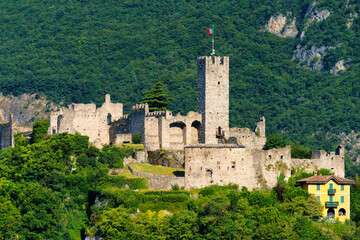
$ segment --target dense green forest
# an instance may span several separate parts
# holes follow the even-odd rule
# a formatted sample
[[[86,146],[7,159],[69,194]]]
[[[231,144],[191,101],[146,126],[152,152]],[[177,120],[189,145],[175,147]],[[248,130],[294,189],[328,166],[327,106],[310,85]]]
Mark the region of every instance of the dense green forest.
[[[321,213],[322,206],[314,197],[295,185],[296,180],[311,176],[308,172],[297,171],[288,181],[284,181],[284,175],[279,176],[277,185],[272,189],[260,189],[249,191],[243,187],[240,191],[236,185],[214,186],[189,191],[181,190],[176,184],[171,191],[161,191],[147,190],[147,179],[129,177],[109,174],[109,170],[123,168],[123,158],[132,155],[133,149],[107,146],[100,150],[90,145],[87,136],[66,134],[66,133],[47,136],[42,130],[47,121],[39,121],[33,126],[37,134],[31,145],[27,144],[27,139],[20,134],[16,135],[16,146],[0,150],[0,239],[83,239],[87,236],[102,236],[108,239],[297,239],[358,239],[360,232],[360,178],[355,176],[355,183],[351,189],[351,222],[343,223],[316,222]],[[328,174],[329,170],[320,168],[319,173]]]
[[[358,80],[359,70],[359,20],[355,16],[351,27],[346,26],[349,19],[359,13],[360,4],[359,0],[319,0],[316,9],[328,9],[331,14],[326,20],[313,22],[305,29],[306,21],[305,13],[313,0],[275,0],[251,1],[247,0],[209,1],[187,0],[161,0],[157,1],[139,0],[124,1],[106,0],[65,0],[55,1],[25,0],[5,0],[0,2],[0,40],[0,91],[6,94],[38,93],[56,102],[68,103],[73,102],[83,103],[94,102],[101,104],[106,93],[110,93],[114,101],[124,103],[125,112],[129,111],[131,106],[141,101],[144,92],[149,90],[157,79],[166,84],[172,97],[171,110],[184,113],[196,109],[196,60],[198,56],[209,55],[211,51],[211,38],[205,30],[215,24],[215,46],[217,55],[230,55],[230,118],[232,126],[252,127],[262,114],[267,118],[267,129],[269,133],[282,133],[285,138],[312,148],[334,150],[340,139],[336,136],[342,132],[360,131],[359,106],[360,84]],[[294,48],[299,45],[335,47],[322,58],[326,71],[312,71],[300,66],[298,59],[293,59]],[[263,30],[270,17],[280,13],[287,15],[289,11],[296,20],[297,30],[306,32],[304,39],[296,38],[282,38]],[[338,75],[329,74],[329,68],[340,59],[346,60],[350,67]]]

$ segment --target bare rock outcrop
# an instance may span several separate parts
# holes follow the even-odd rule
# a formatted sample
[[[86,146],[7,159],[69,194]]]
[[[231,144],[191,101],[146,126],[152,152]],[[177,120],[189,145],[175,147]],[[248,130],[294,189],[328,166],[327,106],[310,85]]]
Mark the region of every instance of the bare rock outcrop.
[[[305,46],[298,45],[294,53],[294,59],[295,57],[299,58],[300,62],[305,63],[305,66],[311,69],[323,69],[323,65],[321,61],[321,58],[326,54],[328,47],[322,46],[318,47],[314,46],[310,46],[304,45]]]
[[[349,64],[344,60],[340,60],[334,64],[334,66],[330,69],[325,69],[322,60],[325,55],[326,55],[328,50],[330,49],[334,49],[336,47],[317,46],[313,46],[303,45],[305,46],[298,45],[294,53],[293,57],[295,58],[299,58],[301,64],[305,65],[304,66],[313,70],[317,69],[322,71],[326,71],[330,70],[330,73],[337,75],[338,75],[339,71],[345,71],[349,66]]]
[[[287,15],[289,16],[284,16],[280,13],[277,15],[270,18],[268,23],[265,27],[266,30],[277,35],[281,37],[295,37],[298,33],[298,31],[296,27],[296,20],[295,16],[289,23],[288,21],[288,17],[289,19],[292,15],[290,11]]]
[[[11,95],[5,96],[0,92],[0,108],[3,110],[4,116],[8,116],[10,113],[13,114],[14,120],[20,125],[32,125],[35,120],[39,119],[43,119],[43,118],[47,119],[51,110],[55,110],[58,106],[53,103],[49,101],[44,97],[40,97],[36,94],[25,94],[17,96],[13,96]]]
[[[330,16],[330,12],[331,11],[327,10],[318,11],[316,8],[317,3],[315,2],[313,2],[308,8],[306,13],[305,16],[306,17],[308,18],[308,23],[311,23],[316,20],[318,21],[322,21],[329,17]]]
[[[322,21],[329,17],[330,16],[330,12],[329,10],[325,10],[319,11],[316,9],[317,2],[314,1],[308,8],[305,15],[305,18],[308,18],[307,22],[301,34],[300,35],[301,40],[304,38],[306,29],[312,22],[317,21]]]
[[[338,75],[339,70],[340,71],[344,71],[348,68],[348,64],[346,64],[344,60],[341,60],[337,62],[330,71],[332,73],[336,75]]]
[[[347,23],[347,27],[349,28],[353,25],[353,21],[357,18],[358,18],[358,13],[354,12],[356,13],[350,13],[350,16]]]

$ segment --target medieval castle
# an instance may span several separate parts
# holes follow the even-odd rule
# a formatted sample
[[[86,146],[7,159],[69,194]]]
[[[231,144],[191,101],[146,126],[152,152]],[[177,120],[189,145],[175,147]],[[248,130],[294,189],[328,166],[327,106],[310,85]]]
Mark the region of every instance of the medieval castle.
[[[160,111],[150,112],[147,104],[136,104],[129,115],[123,115],[123,107],[121,103],[111,103],[110,95],[106,95],[104,104],[98,109],[95,104],[73,104],[56,112],[52,112],[50,118],[50,134],[65,132],[87,135],[91,143],[99,147],[103,144],[117,144],[131,142],[134,134],[140,133],[146,151],[152,151],[161,149],[174,150],[185,150],[185,179],[180,180],[186,189],[199,188],[214,184],[223,185],[234,183],[252,189],[258,187],[274,187],[281,172],[288,178],[291,174],[291,169],[301,168],[310,171],[322,168],[327,168],[334,172],[336,176],[344,177],[344,149],[340,147],[336,152],[314,151],[312,159],[292,159],[290,146],[279,149],[263,150],[266,141],[265,132],[265,118],[261,117],[254,132],[247,128],[229,128],[229,57],[208,56],[198,58],[198,87],[197,112],[190,112],[185,116],[178,114],[174,116],[171,111]]]

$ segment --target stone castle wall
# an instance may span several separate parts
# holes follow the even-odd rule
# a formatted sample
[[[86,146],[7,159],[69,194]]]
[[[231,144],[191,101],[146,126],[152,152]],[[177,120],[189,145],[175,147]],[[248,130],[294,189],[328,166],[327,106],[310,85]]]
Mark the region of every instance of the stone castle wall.
[[[143,178],[147,178],[148,180],[148,188],[150,189],[154,189],[158,190],[162,189],[167,190],[171,190],[172,186],[177,185],[181,188],[185,186],[185,178],[183,177],[175,177],[163,175],[153,174],[141,172],[134,170],[129,164],[128,167],[132,174]]]
[[[175,116],[169,111],[161,111],[149,112],[148,104],[138,104],[134,106],[130,115],[122,117],[118,121],[111,123],[110,134],[110,138],[113,143],[118,144],[122,143],[125,140],[130,139],[129,135],[125,134],[132,134],[141,133],[142,137],[142,142],[147,150],[148,151],[153,151],[161,149],[180,150],[184,149],[185,145],[199,142],[199,133],[202,119],[201,114],[194,112],[189,112],[185,117],[179,114]]]
[[[254,132],[247,128],[231,128],[230,131],[230,135],[229,142],[235,144],[244,146],[245,148],[256,149],[262,149],[264,146],[266,142],[266,137],[264,136],[259,136]]]
[[[63,108],[56,112],[52,112],[50,116],[50,134],[53,134],[67,132],[72,134],[79,133],[83,135],[89,136],[89,142],[99,147],[103,144],[109,144],[110,140],[109,131],[111,122],[120,118],[123,114],[123,105],[120,103],[112,103],[110,99],[110,95],[106,94],[104,105],[97,109],[95,104],[72,104],[67,107],[69,108]]]
[[[12,147],[14,146],[13,137],[14,132],[13,125],[13,120],[12,115],[10,115],[9,120],[9,122],[3,123],[0,124],[0,149],[3,149],[8,147]]]
[[[215,184],[222,185],[226,185],[230,183],[238,184],[240,188],[244,186],[250,189],[265,187],[270,188],[276,185],[278,176],[284,172],[286,179],[290,177],[292,169],[302,169],[306,171],[311,171],[322,168],[332,169],[336,176],[344,177],[345,172],[344,169],[343,153],[336,155],[331,153],[329,154],[323,153],[320,158],[315,157],[311,159],[291,159],[291,146],[283,148],[266,150],[246,148],[228,144],[218,145],[198,145],[192,145],[185,147],[185,189],[199,188]]]

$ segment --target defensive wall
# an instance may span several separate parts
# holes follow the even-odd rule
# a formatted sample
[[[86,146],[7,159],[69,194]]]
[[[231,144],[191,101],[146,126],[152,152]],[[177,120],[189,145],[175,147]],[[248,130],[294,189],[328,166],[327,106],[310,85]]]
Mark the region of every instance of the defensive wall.
[[[263,150],[266,140],[266,118],[262,116],[257,124],[254,132],[247,128],[229,128],[229,57],[207,56],[198,58],[197,63],[198,91],[197,112],[190,112],[183,116],[181,114],[173,115],[171,111],[160,111],[150,112],[148,104],[136,104],[129,115],[123,115],[122,103],[111,103],[110,95],[106,95],[105,103],[97,110],[95,104],[72,104],[50,115],[50,134],[61,132],[78,133],[89,136],[89,141],[97,146],[104,144],[119,144],[132,141],[132,135],[140,133],[146,152],[156,151],[161,149],[176,150],[185,150],[185,178],[171,178],[159,176],[152,176],[132,170],[133,174],[151,179],[150,188],[168,189],[175,183],[188,189],[205,187],[213,184],[224,185],[231,183],[237,183],[240,187],[245,186],[251,189],[259,187],[272,187],[276,185],[277,177],[283,172],[287,178],[291,176],[291,170],[299,168],[310,171],[322,168],[327,168],[333,171],[337,176],[344,177],[344,151],[341,147],[337,152],[313,151],[313,159],[292,159],[290,146],[279,149]]]
[[[196,145],[190,145],[185,147],[185,189],[199,188],[214,184],[225,185],[232,183],[238,184],[240,188],[244,186],[250,189],[265,187],[274,187],[277,182],[277,178],[281,172],[285,174],[286,179],[290,177],[292,169],[302,169],[309,172],[322,168],[326,168],[332,170],[336,176],[344,177],[345,173],[344,164],[344,151],[326,153],[325,151],[314,151],[313,159],[295,159],[291,158],[291,147],[287,146],[284,148],[267,150],[246,148],[240,145],[233,144],[211,145],[200,144]]]
[[[185,178],[183,177],[168,176],[164,175],[146,173],[134,170],[130,165],[127,165],[131,173],[137,176],[148,179],[148,188],[150,189],[154,189],[158,190],[162,189],[169,190],[175,185],[178,185],[180,188],[185,186]]]
[[[105,97],[105,103],[100,107],[98,109],[94,103],[86,104],[70,104],[66,109],[65,107],[56,112],[52,112],[50,116],[50,123],[49,134],[53,134],[67,132],[71,134],[79,133],[83,135],[89,136],[89,142],[100,148],[104,144],[109,144],[110,140],[109,131],[111,122],[118,119],[123,116],[123,107],[122,103],[112,103],[108,93]]]
[[[12,114],[10,114],[8,122],[0,123],[0,149],[4,149],[5,148],[14,146],[13,138],[14,130],[13,122],[13,118]]]
[[[111,124],[110,133],[110,139],[113,144],[119,144],[131,141],[130,137],[134,134],[140,133],[142,137],[142,143],[144,144],[147,151],[153,151],[161,149],[178,150],[184,149],[184,146],[193,143],[199,143],[199,134],[201,123],[201,114],[194,112],[189,112],[186,116],[182,116],[180,113],[174,116],[171,111],[160,111],[150,112],[149,109],[148,104],[138,104],[133,107],[131,113],[124,116]]]

